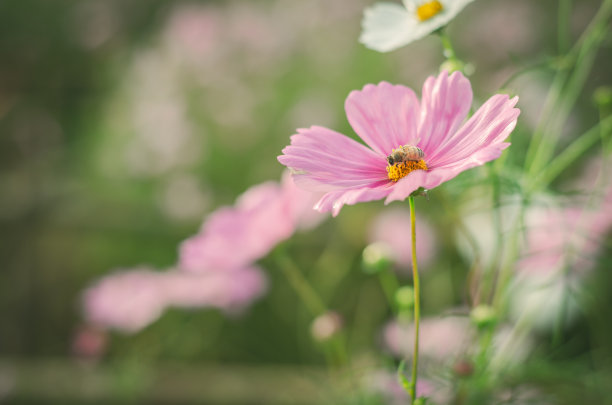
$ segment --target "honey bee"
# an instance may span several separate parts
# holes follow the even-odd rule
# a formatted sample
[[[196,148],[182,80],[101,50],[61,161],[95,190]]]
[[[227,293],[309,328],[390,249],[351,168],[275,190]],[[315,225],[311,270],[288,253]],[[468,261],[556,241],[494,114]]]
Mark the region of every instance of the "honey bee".
[[[393,166],[394,164],[401,163],[408,161],[418,161],[424,158],[424,154],[423,150],[416,146],[408,145],[402,145],[395,149],[393,149],[391,154],[387,156],[387,160],[389,165]]]

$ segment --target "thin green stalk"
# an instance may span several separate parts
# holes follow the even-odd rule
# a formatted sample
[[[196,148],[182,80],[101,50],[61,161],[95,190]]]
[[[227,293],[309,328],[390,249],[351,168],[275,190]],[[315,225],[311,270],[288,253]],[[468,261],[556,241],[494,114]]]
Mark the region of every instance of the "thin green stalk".
[[[397,305],[395,299],[395,293],[399,289],[400,283],[390,267],[382,270],[378,274],[380,283],[388,303],[395,314],[397,313]]]
[[[501,193],[498,174],[493,165],[489,169],[489,173],[492,186],[492,191],[491,200],[493,209],[492,216],[493,224],[495,235],[495,243],[493,249],[493,257],[500,257],[502,252],[503,242],[502,217],[501,208],[502,210],[501,197]],[[486,302],[490,304],[493,299],[494,290],[493,287],[500,276],[501,268],[497,263],[492,262],[490,265],[491,267],[486,270],[487,275],[486,279],[488,288],[485,290],[486,298]]]
[[[576,63],[576,67],[572,73],[564,88],[563,93],[555,110],[555,117],[551,120],[549,125],[546,130],[547,136],[544,137],[535,156],[531,173],[532,175],[542,169],[550,160],[554,153],[566,122],[577,100],[592,69],[599,46],[604,37],[600,32],[597,37],[593,39],[593,46],[584,47],[585,51],[581,53]]]
[[[590,129],[590,130],[580,136],[572,143],[563,150],[531,183],[528,187],[528,192],[544,187],[549,184],[567,168],[571,164],[577,160],[581,156],[592,146],[598,141],[604,141],[612,132],[612,116],[609,116]]]
[[[416,253],[416,234],[414,197],[410,196],[409,201],[411,221],[411,238],[412,258],[413,276],[414,298],[414,311],[415,333],[411,380],[410,387],[410,392],[412,404],[414,404],[416,400],[417,369],[418,367],[419,343],[420,310],[420,286]]]
[[[290,285],[296,293],[313,318],[328,312],[327,306],[311,285],[297,266],[285,251],[277,250],[275,257],[280,268]],[[326,353],[328,364],[342,365],[348,363],[348,358],[345,335],[342,334],[333,338],[333,341],[326,345],[325,351],[329,350],[329,354]]]
[[[501,267],[498,278],[495,282],[492,299],[492,303],[498,314],[503,314],[504,310],[504,301],[503,303],[504,293],[513,273],[514,267],[520,248],[520,237],[523,230],[526,201],[522,201],[517,218],[509,235],[510,240],[507,245],[508,247],[504,257],[504,262]]]
[[[563,70],[564,71],[558,71],[555,77],[545,100],[539,120],[528,147],[525,160],[525,168],[529,173],[534,164],[536,155],[546,132],[546,127],[550,120],[554,115],[556,106],[561,95],[563,87],[568,75],[567,71]]]
[[[572,0],[560,0],[558,8],[558,16],[557,20],[558,28],[558,50],[559,54],[565,54],[569,50],[570,42],[570,34],[569,30],[572,5]]]
[[[596,54],[606,35],[608,22],[612,14],[612,0],[604,0],[599,10],[581,37],[562,61],[564,66],[560,66],[546,101],[540,120],[528,149],[526,160],[527,176],[532,177],[545,167],[554,153],[560,134],[581,91],[594,63]],[[574,68],[570,75],[569,68],[571,64]]]
[[[452,43],[450,39],[443,28],[438,32],[440,37],[444,51],[444,56],[449,60],[457,60],[456,53],[453,48]]]
[[[315,317],[326,312],[327,308],[323,301],[312,287],[308,281],[292,260],[284,252],[277,255],[277,260],[280,266],[279,266],[291,286],[300,298],[312,316]]]
[[[526,66],[518,70],[509,76],[509,78],[504,81],[500,87],[500,89],[504,89],[509,86],[509,84],[517,79],[523,75],[527,73],[545,68],[549,68],[551,64],[551,59],[546,59],[546,60],[532,64],[533,65]]]

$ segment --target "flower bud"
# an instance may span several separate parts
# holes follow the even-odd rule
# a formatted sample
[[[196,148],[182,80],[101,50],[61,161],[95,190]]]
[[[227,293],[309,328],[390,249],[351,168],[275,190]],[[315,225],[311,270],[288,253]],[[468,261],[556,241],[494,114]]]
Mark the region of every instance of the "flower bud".
[[[608,107],[612,105],[612,87],[608,86],[599,86],[595,91],[593,95],[593,99],[595,103],[598,107]]]
[[[457,376],[462,377],[468,377],[472,375],[474,371],[474,367],[472,363],[468,360],[467,359],[463,359],[456,362],[453,367],[453,371]]]
[[[497,323],[497,315],[494,309],[490,306],[482,304],[472,309],[470,316],[473,323],[480,329],[487,328],[493,326]]]
[[[444,61],[440,66],[440,71],[447,71],[450,73],[457,71],[463,72],[467,77],[473,74],[475,70],[474,66],[470,63],[465,63],[455,58],[451,58]]]
[[[393,260],[392,257],[393,254],[390,248],[387,244],[380,242],[376,242],[369,245],[363,250],[362,259],[362,267],[364,272],[370,274],[375,274],[388,269],[391,265]]]
[[[403,311],[412,309],[414,305],[414,289],[410,286],[404,286],[396,290],[395,296],[395,301],[400,311]]]
[[[328,311],[315,318],[311,325],[311,334],[314,340],[321,342],[328,341],[341,331],[343,323],[340,315],[336,312],[332,311]]]

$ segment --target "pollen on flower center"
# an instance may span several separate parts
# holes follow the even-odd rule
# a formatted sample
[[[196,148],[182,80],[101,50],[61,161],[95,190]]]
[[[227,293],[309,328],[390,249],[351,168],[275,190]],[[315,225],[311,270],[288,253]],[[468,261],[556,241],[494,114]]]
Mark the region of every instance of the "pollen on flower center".
[[[417,16],[420,21],[424,21],[430,19],[443,10],[442,4],[439,1],[435,0],[424,3],[417,8]]]
[[[416,161],[412,160],[408,160],[403,162],[396,163],[392,165],[387,166],[388,177],[390,181],[396,182],[400,179],[404,177],[413,171],[418,170],[429,170],[424,160],[421,160]]]

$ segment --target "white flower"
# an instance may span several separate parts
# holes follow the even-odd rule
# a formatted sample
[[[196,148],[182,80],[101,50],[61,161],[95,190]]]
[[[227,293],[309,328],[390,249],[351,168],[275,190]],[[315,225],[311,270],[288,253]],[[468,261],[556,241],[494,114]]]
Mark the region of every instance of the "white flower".
[[[403,0],[403,5],[392,3],[377,3],[365,10],[362,25],[363,29],[359,41],[369,48],[381,52],[391,51],[423,37],[446,24],[452,19],[473,0],[443,0],[437,1]]]

